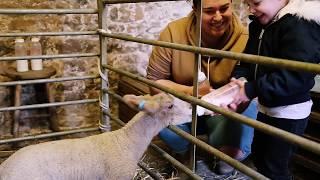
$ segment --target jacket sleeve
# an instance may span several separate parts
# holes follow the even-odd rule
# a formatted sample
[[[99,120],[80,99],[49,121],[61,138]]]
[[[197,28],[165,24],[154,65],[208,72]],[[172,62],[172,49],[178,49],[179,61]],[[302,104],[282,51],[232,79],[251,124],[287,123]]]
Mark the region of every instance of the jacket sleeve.
[[[277,52],[273,52],[273,55],[280,58],[298,61],[314,63],[319,63],[320,40],[319,25],[307,21],[302,19],[295,18],[290,22],[281,27],[279,35],[282,35],[277,42],[279,44]],[[282,69],[276,69],[259,77],[256,81],[245,84],[246,91],[252,99],[253,96],[258,96],[264,99],[270,99],[280,97],[288,97],[303,93],[307,93],[313,87],[315,74],[305,72],[288,70],[280,68]]]

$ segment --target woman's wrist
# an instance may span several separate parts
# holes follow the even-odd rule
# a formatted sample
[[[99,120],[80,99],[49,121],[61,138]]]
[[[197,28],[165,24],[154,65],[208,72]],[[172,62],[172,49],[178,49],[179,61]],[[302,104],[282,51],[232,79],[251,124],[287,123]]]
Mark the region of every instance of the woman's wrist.
[[[193,86],[185,86],[185,88],[184,93],[191,96],[193,95]]]

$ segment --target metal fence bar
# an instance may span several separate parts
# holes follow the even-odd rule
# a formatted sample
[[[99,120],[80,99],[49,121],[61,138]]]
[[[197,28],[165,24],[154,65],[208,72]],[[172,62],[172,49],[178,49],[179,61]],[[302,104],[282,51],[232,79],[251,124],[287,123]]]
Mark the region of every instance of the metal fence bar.
[[[0,112],[5,111],[23,110],[30,109],[44,108],[49,107],[63,106],[68,105],[84,104],[87,103],[95,103],[99,101],[98,99],[86,99],[84,100],[80,100],[70,101],[62,102],[48,103],[38,104],[28,105],[18,106],[6,107],[0,108]]]
[[[109,87],[108,73],[103,67],[102,69],[102,65],[106,65],[108,64],[107,60],[107,50],[108,48],[107,43],[107,39],[104,35],[103,37],[100,33],[99,37],[100,41],[100,58],[98,64],[98,70],[102,80],[101,81],[101,88],[100,94],[101,100],[104,105],[108,110],[109,108],[109,99],[108,94],[102,93],[102,89],[105,89]],[[102,1],[103,0],[97,0],[98,10],[98,20],[99,28],[102,29],[107,29],[107,9]],[[104,114],[105,109],[102,109],[101,112],[100,116],[101,116],[99,123],[101,130],[106,131],[110,130],[110,121],[109,117]]]
[[[82,76],[70,77],[56,78],[42,79],[30,80],[16,81],[4,82],[0,82],[0,86],[6,86],[23,85],[33,84],[44,83],[58,82],[67,81],[79,80],[94,79],[99,78],[99,76],[94,75],[96,76],[90,75],[92,76]]]
[[[246,166],[242,163],[221,152],[217,149],[198,139],[191,135],[180,129],[175,126],[170,125],[169,128],[169,129],[173,131],[179,135],[183,137],[192,143],[197,145],[197,147],[199,147],[212,154],[213,154],[224,161],[231,165],[238,170],[251,177],[255,179],[260,179],[258,180],[265,179],[269,179],[252,169]]]
[[[99,33],[96,31],[80,31],[76,32],[38,32],[20,33],[0,33],[0,37],[14,37],[31,36],[69,36],[86,35],[96,35]]]
[[[125,103],[122,97],[114,92],[115,91],[111,91],[107,89],[105,89],[104,88],[103,93],[107,93],[117,100],[122,102]],[[107,111],[105,111],[106,116],[107,115],[114,121],[118,124],[122,126],[124,126],[127,124],[121,120],[113,115]]]
[[[138,161],[138,166],[143,169],[146,173],[150,175],[150,177],[151,177],[155,180],[161,180],[164,178],[159,177],[161,176],[155,173],[149,169],[148,170],[147,164],[142,161],[140,161],[139,163]]]
[[[267,178],[257,172],[246,166],[240,162],[221,152],[215,148],[211,146],[191,135],[178,128],[175,126],[169,126],[170,129],[179,135],[183,137],[195,145],[196,145],[210,153],[225,161],[229,164],[230,164],[240,171],[246,174],[251,177],[255,178],[256,179],[267,179]],[[195,174],[189,169],[180,163],[177,164],[173,163],[178,167],[186,173],[196,179],[200,178],[199,176],[195,176]],[[125,103],[122,98],[122,97],[108,90],[103,91],[111,95],[118,100],[124,103]],[[114,120],[121,125],[122,125],[126,124],[120,120],[121,119],[116,118],[109,113],[106,114],[112,118],[110,119]],[[160,151],[161,155],[164,151]],[[169,161],[173,159],[169,157],[168,159],[170,159]],[[152,147],[157,150],[159,150],[155,147]]]
[[[110,70],[129,77],[136,80],[140,81],[148,85],[159,89],[163,91],[171,94],[179,98],[188,102],[193,102],[191,103],[196,104],[223,115],[229,118],[239,122],[243,123],[263,132],[269,134],[273,136],[279,137],[284,140],[297,145],[303,148],[320,155],[320,144],[307,139],[303,138],[299,136],[280,129],[249,118],[240,114],[233,112],[217,106],[211,104],[196,98],[174,90],[158,84],[151,80],[133,74],[113,67],[109,65],[103,66]]]
[[[88,132],[97,131],[100,129],[97,127],[93,128],[87,128],[72,130],[68,131],[58,132],[43,134],[35,135],[24,137],[20,137],[16,138],[6,139],[0,140],[0,145],[3,144],[10,143],[14,143],[23,141],[32,140],[48,138],[60,136],[69,135],[77,133],[81,133]]]
[[[113,4],[128,3],[143,3],[158,2],[164,2],[168,1],[166,2],[173,1],[185,1],[183,0],[102,0],[103,3],[108,4]]]
[[[194,173],[184,165],[171,156],[156,145],[152,143],[149,145],[163,157],[179,169],[181,170],[188,175],[194,179],[202,179],[202,178],[198,176],[198,175]],[[117,118],[111,114],[107,112],[105,112],[110,118],[112,120],[119,124],[119,125],[124,126],[125,126],[126,123],[125,123],[118,118]],[[106,92],[110,95],[115,98],[119,101],[124,102],[121,96],[120,96],[115,93],[108,90],[104,91]]]
[[[193,90],[192,95],[197,98],[198,98],[199,89],[198,86],[199,85],[198,74],[201,69],[200,69],[202,61],[202,55],[198,53],[196,53],[194,57],[193,74]],[[195,46],[197,47],[201,47],[202,41],[202,30],[201,32],[202,26],[203,8],[203,4],[202,0],[200,0],[197,5],[200,9],[200,13],[196,18],[196,32],[195,30],[197,40]],[[197,110],[198,106],[194,104],[192,104],[192,112],[191,131],[191,135],[195,137],[197,137],[198,118],[197,114]],[[190,148],[190,152],[191,156],[189,166],[191,170],[195,172],[196,168],[196,155],[197,147],[194,143]]]
[[[98,53],[80,53],[82,54],[77,53],[75,54],[64,54],[50,55],[32,56],[16,56],[4,57],[0,57],[0,61],[9,61],[25,59],[45,59],[62,58],[67,58],[84,57],[92,57],[101,55]]]
[[[202,178],[193,172],[184,165],[178,161],[174,158],[159,147],[156,145],[151,143],[150,146],[152,148],[156,151],[163,157],[171,163],[180,170],[187,174],[190,177],[192,177],[192,179],[196,179],[198,180],[202,179]],[[123,126],[126,124],[124,122],[108,113],[106,114],[114,121]],[[110,93],[109,93],[110,95],[112,94]],[[121,96],[120,99],[122,99]]]
[[[95,14],[97,13],[97,9],[0,9],[0,14]]]
[[[203,48],[187,45],[172,43],[161,41],[151,40],[140,38],[136,38],[131,36],[120,34],[111,34],[104,30],[100,29],[99,28],[98,32],[107,37],[112,38],[135,42],[152,45],[175,49],[180,50],[196,53],[209,56],[213,56],[219,58],[228,58],[242,61],[244,62],[260,64],[270,66],[276,66],[280,68],[285,68],[298,71],[310,72],[320,74],[320,65],[318,64],[308,63],[296,61],[285,59],[274,58],[263,56],[252,55],[232,52],[213,49],[207,48]]]
[[[180,170],[187,174],[187,175],[193,179],[197,180],[201,180],[204,178],[202,178],[198,175],[192,171],[183,164],[177,160],[169,154],[162,149],[156,145],[154,144],[150,144],[150,147],[156,151],[163,157],[172,164]]]

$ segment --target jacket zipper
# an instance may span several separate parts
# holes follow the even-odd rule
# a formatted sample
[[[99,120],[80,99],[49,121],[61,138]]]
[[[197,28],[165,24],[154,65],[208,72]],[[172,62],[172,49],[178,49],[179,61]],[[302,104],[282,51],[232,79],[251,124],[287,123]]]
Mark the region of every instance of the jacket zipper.
[[[265,31],[265,29],[262,29],[261,33],[260,31],[259,39],[258,50],[258,54],[256,55],[260,55],[262,41],[263,35]],[[254,79],[256,80],[258,67],[258,64],[256,64],[255,67],[254,75]]]

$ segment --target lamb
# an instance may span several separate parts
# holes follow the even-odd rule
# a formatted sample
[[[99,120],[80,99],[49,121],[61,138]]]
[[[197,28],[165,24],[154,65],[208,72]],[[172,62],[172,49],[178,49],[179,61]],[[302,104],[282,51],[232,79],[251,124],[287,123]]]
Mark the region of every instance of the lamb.
[[[170,124],[176,125],[188,122],[191,118],[191,108],[190,104],[165,93],[161,93],[153,96],[143,96],[125,95],[124,99],[127,104],[132,107],[138,107],[143,110],[136,114],[127,125],[118,130],[88,137],[76,139],[72,139],[48,142],[35,145],[28,146],[19,150],[0,165],[0,180],[70,180],[76,180],[80,179],[87,180],[104,180],[109,179],[113,180],[131,179],[134,174],[138,162],[154,136],[162,129]]]

